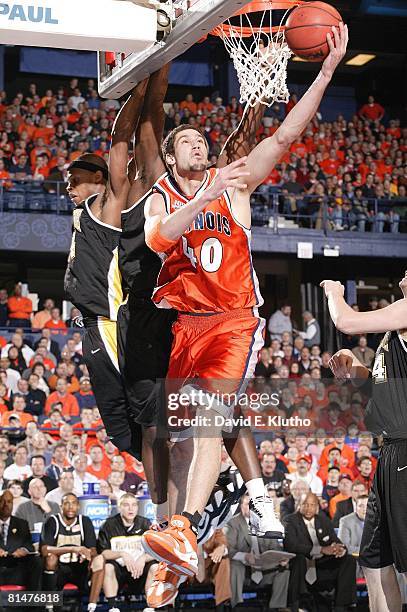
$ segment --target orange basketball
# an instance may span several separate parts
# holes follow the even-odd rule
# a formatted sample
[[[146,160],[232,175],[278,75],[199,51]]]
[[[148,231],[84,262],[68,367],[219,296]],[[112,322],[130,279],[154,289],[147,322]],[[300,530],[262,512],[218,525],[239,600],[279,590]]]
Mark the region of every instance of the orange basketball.
[[[313,2],[309,2],[294,9],[290,14],[286,22],[285,37],[288,45],[295,54],[300,57],[309,61],[318,62],[324,60],[329,53],[329,47],[326,38],[327,33],[332,33],[331,26],[338,26],[342,20],[341,16],[337,10],[329,4],[318,1]]]

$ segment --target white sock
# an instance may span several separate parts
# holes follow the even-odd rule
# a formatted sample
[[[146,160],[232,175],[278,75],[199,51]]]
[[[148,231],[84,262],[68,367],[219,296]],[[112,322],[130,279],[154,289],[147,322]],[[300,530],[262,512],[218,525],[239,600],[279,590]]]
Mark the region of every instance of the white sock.
[[[88,603],[88,604],[87,608],[88,612],[94,612],[96,610],[97,604],[95,603]]]
[[[160,521],[166,517],[170,516],[169,515],[169,505],[168,500],[160,504],[154,504],[154,509],[156,516],[157,520]]]
[[[260,497],[264,497],[265,493],[265,488],[264,483],[262,478],[254,478],[245,483],[248,492],[251,499],[254,499]]]

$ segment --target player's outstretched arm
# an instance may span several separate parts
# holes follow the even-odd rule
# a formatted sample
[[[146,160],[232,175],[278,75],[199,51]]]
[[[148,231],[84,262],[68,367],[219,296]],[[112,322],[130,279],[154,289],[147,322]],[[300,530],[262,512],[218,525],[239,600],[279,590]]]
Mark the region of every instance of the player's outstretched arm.
[[[347,334],[384,333],[388,331],[394,331],[407,328],[407,298],[406,296],[384,308],[366,312],[356,312],[345,302],[343,285],[339,282],[329,280],[320,282],[328,299],[328,305],[330,314],[333,322],[338,330]],[[407,290],[402,287],[403,282],[407,287],[407,276],[400,283],[403,293]]]
[[[348,41],[348,32],[346,24],[340,23],[338,28],[332,27],[334,41],[329,33],[326,40],[331,51],[325,60],[317,77],[305,94],[289,113],[275,134],[258,144],[248,157],[248,164],[251,175],[249,183],[249,192],[254,191],[259,184],[261,184],[291,145],[302,134],[317,111],[324,93],[338,65],[345,55]]]
[[[145,212],[145,237],[147,245],[154,251],[159,253],[168,251],[179,239],[190,226],[201,211],[210,203],[222,195],[229,188],[247,190],[247,179],[249,175],[246,166],[247,158],[242,158],[219,170],[213,182],[197,197],[190,201],[187,205],[182,207],[170,214],[166,211],[163,198],[160,194],[153,193],[146,203]]]
[[[145,79],[136,86],[129,97],[119,111],[112,129],[112,143],[109,158],[109,181],[106,193],[106,202],[101,211],[101,220],[106,223],[120,227],[121,223],[120,216],[121,211],[126,207],[127,201],[127,195],[130,188],[130,184],[127,176],[128,154],[129,144],[137,125],[141,110],[148,79]]]
[[[168,63],[150,76],[147,87],[140,119],[137,128],[134,141],[134,155],[131,170],[133,176],[129,176],[131,185],[126,205],[131,206],[150,190],[155,181],[165,172],[165,166],[161,156],[161,143],[163,135],[165,121],[164,102],[168,86],[168,79],[171,63]]]

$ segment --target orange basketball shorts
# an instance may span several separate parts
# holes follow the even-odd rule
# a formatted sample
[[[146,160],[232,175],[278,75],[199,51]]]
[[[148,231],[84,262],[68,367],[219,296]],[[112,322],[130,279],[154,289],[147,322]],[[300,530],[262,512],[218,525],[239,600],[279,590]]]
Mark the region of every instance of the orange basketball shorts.
[[[199,390],[212,397],[210,407],[228,420],[233,414],[234,408],[233,398],[238,398],[245,390],[248,381],[253,375],[258,359],[258,353],[264,343],[265,320],[254,314],[252,309],[237,309],[226,313],[198,315],[192,314],[180,314],[173,326],[174,337],[167,377],[167,392],[189,393],[191,389]],[[194,415],[190,405],[183,410],[180,406],[177,414]],[[187,429],[181,426],[173,428],[170,422],[170,431],[177,429]],[[169,413],[177,408],[170,407]],[[209,406],[204,402],[203,406]],[[172,436],[174,440],[178,437]],[[227,401],[222,400],[227,397]]]

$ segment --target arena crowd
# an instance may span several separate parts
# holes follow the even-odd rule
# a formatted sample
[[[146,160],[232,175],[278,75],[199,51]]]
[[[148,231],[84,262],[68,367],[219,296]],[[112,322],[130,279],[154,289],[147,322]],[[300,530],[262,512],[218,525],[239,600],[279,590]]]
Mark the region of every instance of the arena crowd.
[[[278,208],[279,213],[297,222],[300,226],[320,228],[326,223],[333,230],[384,231],[398,232],[405,229],[407,173],[407,132],[398,119],[387,116],[384,108],[371,96],[350,121],[339,115],[335,122],[328,122],[318,113],[300,139],[294,143],[260,189],[257,202],[267,207],[261,218],[268,222],[272,205]],[[69,208],[63,184],[68,164],[84,152],[93,152],[107,158],[110,145],[110,131],[120,106],[118,100],[100,100],[94,80],[79,85],[78,79],[73,79],[54,90],[39,91],[35,83],[11,99],[6,92],[0,92],[0,179],[4,188],[3,208],[19,206],[8,195],[22,192],[19,207],[43,211]],[[211,163],[215,163],[228,137],[239,124],[244,109],[235,98],[225,102],[220,96],[213,99],[208,96],[197,102],[191,93],[183,101],[166,104],[166,132],[182,123],[198,126],[203,130],[209,146]],[[258,141],[272,135],[297,100],[294,94],[287,105],[273,105],[266,113],[257,135]],[[277,201],[272,200],[273,193],[279,194]],[[61,201],[55,201],[55,193]]]

